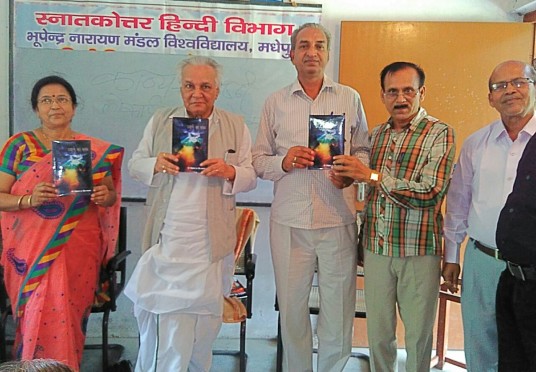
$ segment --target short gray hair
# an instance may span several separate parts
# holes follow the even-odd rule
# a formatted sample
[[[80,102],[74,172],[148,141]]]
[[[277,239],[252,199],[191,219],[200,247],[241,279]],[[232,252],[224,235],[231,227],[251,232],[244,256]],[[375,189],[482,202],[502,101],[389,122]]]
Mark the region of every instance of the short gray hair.
[[[291,36],[291,50],[295,50],[296,49],[297,35],[303,30],[307,28],[313,28],[321,30],[324,34],[326,38],[327,42],[326,48],[327,46],[327,51],[331,50],[330,49],[331,39],[331,35],[329,31],[323,26],[321,24],[315,23],[306,23],[302,25],[299,28],[294,30]]]
[[[178,67],[179,81],[182,81],[182,74],[185,68],[189,66],[210,66],[215,70],[216,74],[216,83],[219,88],[221,81],[221,77],[223,68],[220,64],[213,59],[209,57],[201,56],[194,56],[183,60],[180,62]]]
[[[35,359],[31,360],[23,360],[11,361],[5,362],[0,364],[0,371],[5,372],[75,372],[72,368],[65,364],[61,362],[51,359]]]

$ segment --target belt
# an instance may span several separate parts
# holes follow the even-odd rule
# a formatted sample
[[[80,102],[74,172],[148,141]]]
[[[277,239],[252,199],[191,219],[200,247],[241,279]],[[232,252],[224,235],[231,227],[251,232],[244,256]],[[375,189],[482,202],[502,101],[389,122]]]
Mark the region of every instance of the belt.
[[[511,275],[520,280],[524,281],[528,280],[532,281],[536,280],[536,267],[532,266],[522,266],[509,261],[507,261],[507,268]]]
[[[488,247],[484,245],[475,239],[471,238],[469,239],[473,241],[473,242],[476,247],[482,252],[489,256],[493,257],[498,260],[502,260],[503,258],[500,252],[496,249]]]

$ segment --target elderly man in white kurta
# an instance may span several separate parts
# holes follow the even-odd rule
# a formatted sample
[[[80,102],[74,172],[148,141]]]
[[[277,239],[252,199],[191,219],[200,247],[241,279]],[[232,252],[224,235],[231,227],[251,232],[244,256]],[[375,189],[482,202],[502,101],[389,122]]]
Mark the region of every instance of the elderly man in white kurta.
[[[235,193],[252,190],[256,185],[256,176],[251,163],[251,136],[241,117],[214,107],[219,92],[220,67],[214,60],[204,57],[192,57],[182,62],[180,67],[181,91],[184,106],[158,110],[149,121],[139,145],[128,164],[130,176],[149,186],[147,204],[149,212],[142,245],[143,253],[124,292],[133,301],[140,334],[140,347],[135,371],[210,371],[212,357],[212,345],[220,329],[222,321],[223,296],[229,293],[234,265],[233,250],[236,242],[235,215]],[[208,118],[209,124],[208,159],[200,164],[206,168],[199,173],[179,172],[178,156],[171,153],[172,130],[171,117],[191,117]]]

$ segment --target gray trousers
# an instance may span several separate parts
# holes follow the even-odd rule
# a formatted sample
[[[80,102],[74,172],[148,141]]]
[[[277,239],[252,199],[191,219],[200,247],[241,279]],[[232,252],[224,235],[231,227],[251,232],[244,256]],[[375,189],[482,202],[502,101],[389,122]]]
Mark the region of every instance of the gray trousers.
[[[298,229],[278,224],[271,221],[271,250],[275,276],[277,295],[281,319],[281,333],[283,344],[283,371],[298,372],[312,371],[312,332],[308,304],[308,300],[317,261],[318,259],[318,280],[320,299],[320,312],[317,323],[318,347],[318,372],[342,371],[351,353],[354,315],[355,309],[356,267],[356,224],[338,227],[312,230]]]
[[[423,256],[396,258],[378,255],[365,250],[365,297],[367,312],[367,328],[370,353],[371,370],[379,372],[397,371],[397,348],[396,333],[397,317],[396,312],[398,308],[405,331],[405,342],[407,354],[406,370],[414,372],[426,372],[430,370],[433,330],[437,309],[440,273],[440,256]]]
[[[464,258],[461,292],[461,303],[464,334],[464,348],[468,372],[493,372],[498,370],[498,337],[496,319],[496,293],[500,275],[506,266],[505,262],[487,255],[476,248],[473,241],[469,240],[466,247]]]

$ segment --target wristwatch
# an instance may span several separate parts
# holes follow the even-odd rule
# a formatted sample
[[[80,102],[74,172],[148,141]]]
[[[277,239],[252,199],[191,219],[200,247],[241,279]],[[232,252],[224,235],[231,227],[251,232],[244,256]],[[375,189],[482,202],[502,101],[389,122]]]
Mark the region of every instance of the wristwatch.
[[[371,171],[370,180],[372,182],[378,182],[379,180],[379,173],[374,171]]]

